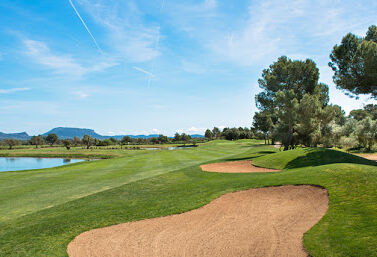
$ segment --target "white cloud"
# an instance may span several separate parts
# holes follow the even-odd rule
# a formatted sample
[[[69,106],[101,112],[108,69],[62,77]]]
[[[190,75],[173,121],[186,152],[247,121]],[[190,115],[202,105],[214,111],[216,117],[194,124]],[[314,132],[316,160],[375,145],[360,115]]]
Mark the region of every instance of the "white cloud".
[[[28,115],[35,115],[35,117],[39,117],[42,115],[60,114],[60,106],[54,101],[50,102],[46,101],[32,101],[26,100],[22,101],[18,100],[5,100],[1,101],[0,108],[0,113],[5,114],[9,114],[16,115],[15,117],[19,117],[17,115],[21,115],[25,114],[26,109]]]
[[[156,109],[165,109],[169,106],[161,104],[160,104],[155,104],[151,105],[151,108]]]
[[[7,94],[15,92],[23,91],[27,91],[31,89],[29,88],[11,88],[9,89],[0,89],[0,94]]]
[[[81,91],[75,91],[77,92],[73,92],[71,93],[81,99],[84,99],[89,97],[90,95],[88,93]]]
[[[95,22],[105,28],[108,36],[108,45],[114,49],[120,57],[132,62],[145,62],[153,59],[160,55],[160,51],[158,49],[158,44],[160,36],[160,29],[158,26],[146,25],[142,22],[141,13],[135,2],[131,1],[125,2],[110,0],[97,0],[93,1],[85,0],[80,0],[79,2],[93,18]]]
[[[204,133],[207,128],[200,128],[192,126],[193,127],[182,129],[178,129],[177,131],[178,133],[195,134],[204,134]]]
[[[215,54],[240,65],[250,66],[254,64],[269,63],[281,55],[286,55],[293,52],[299,55],[306,55],[317,56],[319,52],[323,55],[324,48],[328,47],[330,52],[332,45],[341,40],[341,36],[348,32],[358,32],[361,27],[367,28],[367,26],[374,23],[375,15],[367,15],[369,7],[353,1],[345,1],[341,4],[337,1],[286,0],[283,5],[279,0],[259,0],[250,3],[246,19],[241,14],[239,18],[235,16],[228,26],[218,22],[216,31],[209,34],[206,28],[199,33],[201,39]],[[365,13],[365,16],[360,16],[359,13]],[[325,52],[326,59],[329,52]],[[377,4],[373,4],[376,8]]]
[[[215,0],[205,0],[203,4],[204,9],[213,9],[217,7],[217,1]]]
[[[84,75],[91,72],[101,71],[111,67],[117,65],[117,63],[112,61],[106,61],[100,62],[91,66],[88,66],[81,64],[71,56],[53,53],[47,45],[43,42],[29,39],[25,39],[23,42],[25,47],[25,54],[34,61],[34,62],[53,70],[56,74],[66,74],[80,76]]]
[[[184,60],[181,61],[182,67],[182,69],[186,72],[196,74],[203,74],[205,71],[205,69],[200,65],[196,63],[191,62]]]

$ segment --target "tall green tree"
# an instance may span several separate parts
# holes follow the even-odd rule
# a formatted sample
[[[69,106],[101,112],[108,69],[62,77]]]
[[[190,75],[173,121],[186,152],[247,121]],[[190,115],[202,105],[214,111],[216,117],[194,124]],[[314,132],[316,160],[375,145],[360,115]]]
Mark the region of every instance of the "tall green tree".
[[[360,121],[368,117],[369,117],[373,120],[377,120],[377,105],[371,104],[365,105],[363,109],[356,109],[351,111],[349,115],[352,118],[358,121]]]
[[[224,139],[231,140],[238,140],[240,136],[240,131],[236,128],[230,128],[228,129],[224,131],[223,132],[223,136],[226,138]]]
[[[19,141],[15,139],[5,139],[4,142],[7,146],[8,145],[10,150],[15,146],[19,144]]]
[[[92,137],[91,139],[91,136],[90,136],[86,134],[85,134],[82,139],[83,144],[85,144],[88,150],[92,144],[94,144],[95,139],[94,141]]]
[[[174,136],[173,141],[178,142],[176,141],[181,141],[181,136],[177,131]]]
[[[300,122],[300,117],[299,113],[301,100],[305,97],[305,102],[318,101],[317,105],[320,110],[327,105],[329,100],[328,93],[328,87],[324,84],[319,83],[319,71],[314,62],[308,59],[304,61],[296,60],[292,60],[282,55],[278,60],[263,71],[262,78],[258,80],[259,86],[263,91],[256,96],[256,102],[257,106],[260,110],[271,114],[275,112],[278,119],[276,126],[276,133],[280,138],[284,144],[284,150],[288,150],[294,143],[293,139]],[[319,111],[313,113],[309,111],[307,112],[310,117],[316,116]],[[315,99],[309,97],[316,95]]]
[[[216,140],[217,139],[221,138],[221,132],[219,128],[218,127],[214,127],[212,131],[213,136]]]
[[[361,38],[351,33],[350,33],[343,37],[340,45],[335,45],[330,56],[331,61],[328,65],[333,69],[334,73],[333,79],[337,87],[346,91],[348,95],[353,96],[361,94],[370,94],[377,100],[377,26],[374,25],[369,27],[368,31],[365,37]]]
[[[358,139],[360,144],[368,151],[372,151],[371,150],[377,139],[377,121],[372,120],[370,117],[368,117],[358,122],[355,133],[356,133]]]
[[[210,141],[213,137],[213,134],[211,130],[207,129],[205,132],[205,138],[209,139]]]
[[[48,134],[48,136],[46,138],[46,142],[51,146],[57,142],[58,140],[58,136],[56,134],[52,133],[53,134]]]
[[[161,134],[158,136],[158,143],[161,144],[165,144],[169,142],[169,138],[168,137]]]
[[[82,142],[80,138],[76,136],[75,136],[72,140],[73,145],[76,146],[80,145]]]
[[[37,149],[38,147],[38,146],[43,144],[44,143],[43,139],[41,135],[37,135],[39,136],[33,136],[30,140],[30,142],[31,144],[36,146]]]
[[[70,150],[71,146],[71,141],[66,139],[67,140],[63,140],[62,142],[64,146],[65,146],[67,150]]]
[[[367,104],[369,105],[365,105],[363,109],[367,112],[372,119],[373,120],[377,120],[377,104]]]
[[[263,132],[265,144],[269,143],[269,135],[271,132],[273,128],[273,125],[271,117],[266,111],[262,111],[260,112],[256,112],[253,117],[253,127],[259,131]]]
[[[128,145],[131,141],[132,143],[132,140],[130,136],[124,136],[120,141],[121,146],[121,150],[123,145]]]

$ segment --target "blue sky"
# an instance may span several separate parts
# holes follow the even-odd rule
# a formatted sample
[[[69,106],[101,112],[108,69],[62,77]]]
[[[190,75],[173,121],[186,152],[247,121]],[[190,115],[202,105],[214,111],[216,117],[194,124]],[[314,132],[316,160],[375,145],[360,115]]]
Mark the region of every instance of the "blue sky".
[[[321,81],[330,85],[330,98],[332,103],[341,105],[346,112],[372,102],[366,95],[359,100],[351,99],[335,88],[331,80],[332,73],[327,65],[332,47],[348,32],[364,36],[368,27],[376,22],[377,2],[364,0],[358,1],[330,1],[288,0],[283,2],[276,0],[250,1],[190,0],[186,1],[170,0],[32,0],[0,0],[0,131],[7,132],[26,131],[31,134],[43,133],[54,127],[61,126],[91,128],[102,134],[138,134],[161,133],[171,135],[176,131],[193,134],[200,133],[207,127],[250,126],[255,108],[254,95],[259,92],[257,81],[262,70],[283,54],[295,59],[312,58],[321,70]]]

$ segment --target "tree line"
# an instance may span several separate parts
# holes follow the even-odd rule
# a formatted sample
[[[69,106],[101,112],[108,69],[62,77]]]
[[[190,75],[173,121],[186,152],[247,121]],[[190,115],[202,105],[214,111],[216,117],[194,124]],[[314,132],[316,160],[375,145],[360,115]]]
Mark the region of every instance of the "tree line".
[[[20,145],[32,145],[37,148],[46,145],[55,146],[53,145],[64,146],[69,150],[72,146],[76,147],[80,146],[85,147],[88,149],[93,146],[113,146],[117,145],[122,148],[126,145],[143,145],[166,144],[196,144],[207,140],[204,138],[192,138],[191,136],[184,133],[180,134],[177,132],[173,138],[166,136],[162,135],[162,134],[157,137],[145,138],[134,138],[129,136],[125,136],[119,140],[115,138],[110,138],[101,140],[96,138],[92,138],[90,135],[85,135],[81,138],[77,137],[70,139],[60,139],[56,134],[52,133],[45,136],[40,135],[34,136],[29,140],[4,139],[0,141],[0,145],[4,145],[9,147],[9,149],[13,149],[13,147]]]
[[[284,150],[292,149],[299,144],[307,146],[313,146],[322,145],[327,147],[336,146],[349,149],[354,148],[363,148],[370,151],[377,141],[376,105],[367,105],[362,109],[352,111],[347,117],[340,106],[329,104],[329,89],[326,84],[319,82],[319,70],[314,61],[308,59],[303,61],[299,60],[293,60],[283,55],[275,62],[262,72],[262,76],[257,82],[263,91],[255,96],[256,104],[259,111],[253,116],[253,127],[263,133],[265,140],[273,143],[278,140],[284,144]],[[358,37],[350,33],[343,37],[340,45],[335,45],[330,55],[329,65],[334,72],[333,80],[337,87],[353,98],[361,94],[369,94],[373,99],[377,99],[377,26],[370,26],[365,37]]]
[[[263,71],[258,83],[262,91],[255,96],[256,105],[259,111],[254,114],[251,128],[225,128],[221,130],[217,127],[205,130],[205,139],[192,139],[189,135],[176,133],[173,138],[162,135],[152,138],[132,138],[127,136],[120,140],[112,138],[103,140],[94,139],[87,135],[81,139],[76,137],[70,140],[59,140],[55,134],[51,134],[46,137],[34,136],[27,143],[37,147],[45,143],[52,145],[57,144],[64,144],[68,149],[72,146],[84,145],[88,148],[93,145],[99,146],[137,144],[196,143],[205,140],[224,139],[228,140],[249,139],[253,138],[264,139],[266,144],[274,144],[277,140],[284,145],[284,150],[294,149],[297,145],[311,146],[340,147],[348,149],[363,148],[367,151],[371,151],[377,141],[377,105],[367,105],[362,109],[354,110],[347,116],[340,106],[330,104],[328,85],[319,82],[319,70],[314,60],[293,60],[283,55],[275,62]],[[377,99],[377,26],[373,25],[369,27],[365,37],[359,37],[351,33],[344,36],[340,44],[334,46],[330,56],[329,66],[334,71],[333,80],[337,87],[351,97],[357,97],[361,94],[370,95],[372,99]],[[13,139],[2,140],[2,144],[8,145],[10,149],[21,142]]]
[[[235,128],[225,128],[221,131],[218,127],[214,127],[212,130],[208,129],[205,131],[205,135],[203,136],[209,140],[223,139],[230,140],[247,139],[251,139],[258,138],[258,131],[256,131],[252,128],[243,127]]]

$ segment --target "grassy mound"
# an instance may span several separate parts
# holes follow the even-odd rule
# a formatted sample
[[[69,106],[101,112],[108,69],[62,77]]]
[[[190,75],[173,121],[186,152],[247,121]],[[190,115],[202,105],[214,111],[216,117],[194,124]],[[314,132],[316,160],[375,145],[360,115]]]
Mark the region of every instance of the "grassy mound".
[[[257,166],[276,169],[290,169],[324,165],[338,163],[348,163],[363,164],[368,165],[377,166],[376,162],[358,156],[335,150],[320,148],[301,148],[293,150],[280,152],[259,157],[253,160],[253,164]]]

